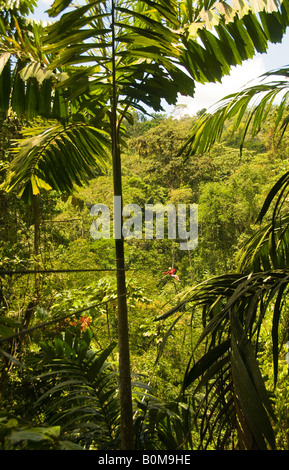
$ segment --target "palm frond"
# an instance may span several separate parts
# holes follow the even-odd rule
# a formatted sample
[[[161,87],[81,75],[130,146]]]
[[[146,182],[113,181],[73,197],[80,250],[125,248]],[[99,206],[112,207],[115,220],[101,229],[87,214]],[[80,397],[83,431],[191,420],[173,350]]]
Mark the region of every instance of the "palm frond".
[[[46,419],[55,425],[59,425],[70,441],[79,442],[84,446],[97,442],[98,448],[109,448],[117,438],[117,430],[119,426],[119,410],[116,375],[107,359],[116,344],[112,344],[101,352],[92,351],[90,344],[93,336],[90,330],[86,330],[82,337],[71,335],[67,330],[63,338],[58,337],[53,341],[42,343],[43,358],[39,365],[38,382],[41,383],[42,393],[35,405],[44,412]]]
[[[231,120],[233,132],[237,130],[242,120],[244,120],[244,129],[240,141],[241,151],[246,137],[250,134],[251,139],[257,135],[271,110],[276,103],[276,99],[280,96],[281,98],[274,124],[275,132],[279,126],[284,131],[287,126],[287,107],[289,92],[287,76],[288,77],[289,69],[286,66],[282,69],[269,72],[261,76],[262,82],[271,79],[270,82],[260,83],[256,85],[249,86],[240,91],[225,97],[216,104],[217,109],[211,113],[206,113],[198,120],[194,124],[190,132],[190,135],[185,147],[187,154],[203,153],[210,149],[221,137],[223,132],[225,123]],[[284,80],[278,79],[272,80],[276,76],[282,76]]]
[[[237,257],[238,268],[239,272],[255,272],[276,269],[288,269],[288,238],[289,234],[288,230],[289,226],[287,201],[289,182],[289,173],[287,172],[278,179],[269,192],[260,211],[257,222],[262,222],[266,216],[270,218],[269,222],[259,228],[247,242],[245,246],[240,251]]]
[[[280,343],[280,330],[285,306],[284,301],[288,289],[289,277],[288,268],[273,271],[229,274],[216,277],[193,288],[186,300],[188,310],[202,309],[203,313],[204,329],[194,349],[184,377],[182,400],[192,395],[196,408],[196,421],[200,428],[203,439],[202,445],[209,446],[218,435],[219,444],[224,446],[228,437],[224,435],[224,429],[239,433],[239,441],[252,448],[274,448],[275,444],[272,426],[274,415],[272,408],[259,367],[257,358],[260,329],[267,315],[272,315],[271,329],[274,381],[278,380],[278,370]],[[202,353],[198,360],[194,358]],[[213,434],[212,427],[216,430]]]
[[[266,52],[269,42],[280,42],[282,38],[289,20],[284,3],[276,1],[269,3],[264,1],[234,2],[233,7],[225,2],[213,2],[209,5],[203,1],[193,8],[191,1],[184,2],[180,8],[176,1],[166,2],[147,0],[141,2],[127,1],[115,2],[117,42],[116,57],[117,80],[120,96],[125,96],[137,106],[140,102],[156,110],[160,110],[160,100],[154,101],[148,98],[159,95],[171,103],[176,102],[177,92],[194,95],[194,82],[220,81],[223,76],[229,73],[232,66],[252,57],[256,52]],[[103,87],[111,72],[111,31],[109,26],[110,6],[106,3],[97,0],[86,5],[78,6],[66,12],[66,7],[72,2],[56,0],[49,11],[52,16],[63,12],[62,17],[48,28],[44,40],[44,50],[51,51],[56,55],[50,68],[90,61],[99,65],[98,83]],[[186,70],[186,86],[181,85],[185,76],[178,64]],[[87,76],[88,71],[83,70],[83,76]],[[169,86],[170,93],[165,93]],[[145,88],[145,93],[140,92]]]
[[[288,254],[289,242],[289,216],[284,216],[275,221],[274,225],[270,222],[258,230],[256,230],[252,237],[247,241],[245,246],[240,250],[237,256],[237,271],[245,273],[274,270],[277,269],[287,269],[289,264]]]
[[[136,449],[141,450],[161,450],[165,449],[176,450],[182,450],[187,449],[191,450],[196,448],[193,436],[194,426],[192,425],[193,421],[193,411],[187,404],[179,402],[160,402],[155,396],[148,397],[144,400],[136,402],[137,411],[135,415],[134,424],[134,428],[136,444]]]
[[[64,127],[58,123],[46,129],[41,133],[20,142],[17,155],[12,162],[4,186],[6,191],[10,191],[17,186],[21,187],[20,196],[29,201],[43,189],[47,190],[52,189],[70,194],[76,185],[81,185],[102,172],[108,171],[109,163],[109,154],[110,144],[106,132],[83,123],[78,123]]]
[[[42,391],[35,404],[36,409],[43,413],[46,421],[52,426],[60,426],[63,435],[70,442],[86,447],[93,446],[100,450],[104,449],[119,448],[120,409],[118,392],[117,371],[114,364],[109,363],[109,356],[116,344],[112,344],[102,351],[96,351],[91,348],[93,337],[91,330],[86,330],[82,337],[76,336],[67,329],[62,337],[59,336],[52,341],[47,341],[40,343],[42,352],[38,361],[35,375],[37,390]],[[160,402],[153,394],[152,390],[144,383],[137,381],[132,381],[133,388],[135,445],[137,450],[151,449],[191,449],[193,445],[192,441],[191,408],[184,403],[173,402],[169,403]]]

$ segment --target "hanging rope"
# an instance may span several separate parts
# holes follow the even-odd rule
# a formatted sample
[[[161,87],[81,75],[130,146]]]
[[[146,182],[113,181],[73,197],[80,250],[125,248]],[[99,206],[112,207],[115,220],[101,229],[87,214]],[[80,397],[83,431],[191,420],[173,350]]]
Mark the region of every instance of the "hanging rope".
[[[174,268],[175,253],[174,241],[172,241],[172,268]]]

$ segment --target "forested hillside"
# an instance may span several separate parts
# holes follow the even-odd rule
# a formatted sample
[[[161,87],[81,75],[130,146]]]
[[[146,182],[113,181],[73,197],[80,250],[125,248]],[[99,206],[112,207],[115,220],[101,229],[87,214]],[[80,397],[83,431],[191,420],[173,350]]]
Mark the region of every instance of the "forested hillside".
[[[1,193],[1,305],[0,330],[2,339],[11,336],[9,343],[2,344],[1,371],[1,442],[4,449],[23,448],[115,448],[119,448],[117,391],[115,373],[117,369],[117,334],[115,256],[113,239],[94,240],[89,231],[94,218],[90,213],[91,206],[102,203],[111,208],[113,196],[112,172],[109,168],[105,174],[100,174],[82,187],[77,187],[71,197],[54,191],[43,191],[35,206],[26,204],[19,198],[16,190]],[[278,147],[272,134],[273,122],[270,115],[257,138],[247,140],[241,155],[239,146],[242,127],[234,134],[228,121],[222,140],[209,152],[201,155],[188,156],[180,151],[197,116],[176,118],[157,113],[149,119],[137,112],[127,129],[128,137],[123,148],[123,195],[125,204],[134,203],[143,208],[147,203],[199,204],[199,245],[192,251],[180,251],[178,240],[130,239],[125,241],[132,371],[136,442],[138,448],[176,449],[185,438],[185,448],[196,449],[202,441],[196,427],[191,425],[193,412],[186,399],[179,401],[185,373],[203,326],[202,310],[187,304],[168,315],[195,286],[217,275],[236,272],[238,253],[257,227],[256,219],[269,190],[288,166],[287,143],[286,136]],[[15,139],[22,139],[30,131],[12,114],[1,119],[1,176],[3,181],[12,156]],[[286,415],[286,405],[279,403],[280,395],[275,406],[280,423]],[[279,429],[279,446],[284,448],[287,426],[285,422]],[[176,268],[180,282],[164,274],[172,266]],[[272,377],[266,351],[264,365],[270,383]],[[285,394],[287,377],[278,388],[279,395]],[[27,334],[13,336],[19,329]],[[201,350],[197,350],[194,362],[200,357]],[[201,400],[200,393],[194,400]]]
[[[269,45],[281,43],[289,24],[289,0],[211,0],[51,0],[47,6],[47,22],[36,20],[34,14],[41,4],[35,0],[0,0],[0,251],[0,450],[68,450],[107,451],[163,451],[288,449],[288,290],[289,286],[288,145],[288,66],[262,75],[262,80],[222,99],[213,113],[200,108],[196,116],[187,116],[178,98],[195,96],[197,84],[219,83],[238,65],[268,51]],[[157,204],[168,209],[164,220],[150,217]],[[164,115],[167,105],[174,109],[173,115]]]

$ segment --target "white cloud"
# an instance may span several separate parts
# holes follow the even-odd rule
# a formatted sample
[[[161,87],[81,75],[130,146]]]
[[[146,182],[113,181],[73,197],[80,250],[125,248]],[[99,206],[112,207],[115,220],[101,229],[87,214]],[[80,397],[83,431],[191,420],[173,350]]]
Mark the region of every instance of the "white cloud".
[[[39,7],[41,3],[42,4],[43,4],[47,6],[51,6],[53,4],[53,0],[39,0],[38,3]]]
[[[178,104],[183,104],[188,107],[184,110],[184,114],[192,115],[203,108],[207,109],[211,107],[228,94],[236,92],[253,80],[257,79],[262,74],[266,71],[264,62],[262,56],[258,56],[253,59],[247,61],[233,68],[230,75],[224,77],[221,83],[211,83],[201,84],[197,83],[196,86],[195,96],[193,98],[180,96]]]

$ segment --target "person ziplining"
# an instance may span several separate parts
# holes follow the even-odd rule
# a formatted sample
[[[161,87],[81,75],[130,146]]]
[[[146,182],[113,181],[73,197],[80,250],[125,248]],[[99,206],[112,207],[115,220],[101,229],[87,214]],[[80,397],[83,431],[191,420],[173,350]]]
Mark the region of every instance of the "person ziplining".
[[[177,274],[176,273],[176,269],[172,267],[169,267],[169,270],[163,274],[168,275],[169,275],[174,278],[178,281],[180,281],[180,280]]]

